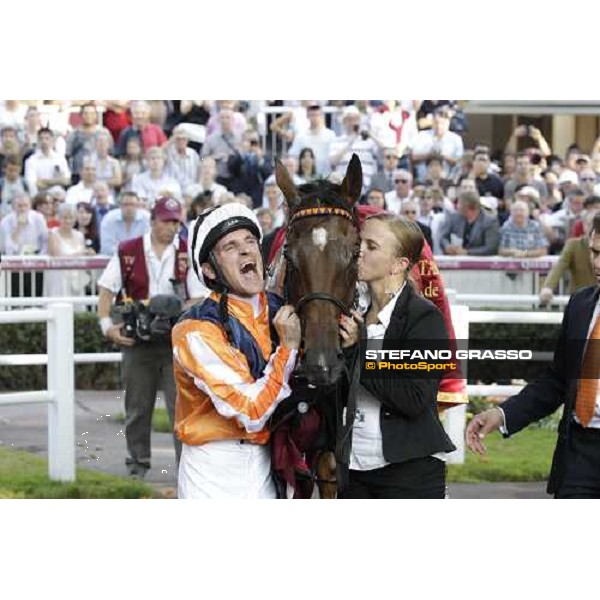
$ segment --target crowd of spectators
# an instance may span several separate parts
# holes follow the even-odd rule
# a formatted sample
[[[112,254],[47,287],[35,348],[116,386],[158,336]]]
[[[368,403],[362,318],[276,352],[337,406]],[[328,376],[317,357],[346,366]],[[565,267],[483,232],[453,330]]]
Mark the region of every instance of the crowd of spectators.
[[[573,144],[563,157],[556,155],[538,128],[521,124],[513,131],[500,154],[482,143],[466,149],[463,135],[469,124],[456,101],[405,101],[285,102],[292,109],[276,117],[263,111],[264,106],[282,104],[278,101],[97,101],[33,103],[7,100],[0,104],[0,251],[4,254],[48,254],[58,255],[62,253],[112,254],[120,241],[145,233],[149,227],[149,212],[157,198],[166,193],[180,200],[187,224],[208,206],[237,201],[255,210],[266,235],[285,222],[281,193],[274,180],[274,155],[281,159],[297,185],[344,172],[353,153],[360,157],[364,174],[362,203],[376,205],[417,221],[435,254],[482,256],[536,257],[560,253],[570,239],[581,237],[600,203],[600,138],[589,155]],[[71,238],[66,222],[79,235]]]

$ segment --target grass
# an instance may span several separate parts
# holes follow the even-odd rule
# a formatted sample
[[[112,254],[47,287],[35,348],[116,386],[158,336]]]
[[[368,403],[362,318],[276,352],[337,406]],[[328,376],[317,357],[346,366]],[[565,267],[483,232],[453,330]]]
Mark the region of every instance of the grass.
[[[542,427],[530,427],[507,439],[503,439],[499,433],[494,433],[486,437],[485,442],[487,449],[487,454],[482,457],[466,449],[465,454],[465,463],[461,465],[448,465],[448,472],[447,481],[452,482],[471,483],[509,481],[544,481],[548,476],[550,470],[551,460],[557,437],[556,431]]]
[[[77,469],[75,482],[59,482],[48,480],[47,460],[33,455],[31,453],[4,448],[0,448],[0,499],[7,498],[64,499],[70,498],[87,499],[135,499],[156,497],[153,489],[141,482],[81,468]]]

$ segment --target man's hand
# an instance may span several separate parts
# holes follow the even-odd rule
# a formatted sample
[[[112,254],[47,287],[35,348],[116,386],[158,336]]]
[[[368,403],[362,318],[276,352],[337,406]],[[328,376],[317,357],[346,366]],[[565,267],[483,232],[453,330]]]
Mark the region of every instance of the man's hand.
[[[466,429],[466,439],[467,445],[472,451],[482,455],[486,453],[486,448],[482,441],[487,434],[500,428],[503,424],[503,416],[500,408],[493,408],[473,417]]]
[[[553,291],[551,288],[545,287],[543,288],[542,288],[539,294],[539,298],[540,304],[546,304],[552,301],[553,295]]]
[[[339,330],[342,341],[342,348],[348,348],[359,342],[359,324],[363,323],[363,318],[359,312],[353,310],[351,317],[345,315],[341,315],[339,323]]]
[[[542,136],[541,130],[533,126],[529,126],[529,136],[534,140],[539,141]]]
[[[301,327],[300,320],[294,309],[291,305],[285,305],[280,308],[273,319],[273,324],[278,334],[282,346],[292,349],[299,349],[301,340]]]
[[[447,255],[459,256],[460,255],[466,255],[468,251],[464,248],[458,246],[452,245],[447,245],[445,251]]]
[[[120,346],[129,347],[135,345],[135,340],[126,336],[122,335],[121,330],[122,325],[116,324],[107,329],[106,334],[107,339]]]
[[[528,135],[528,126],[526,125],[521,125],[516,127],[514,131],[514,135],[517,137],[524,137]]]

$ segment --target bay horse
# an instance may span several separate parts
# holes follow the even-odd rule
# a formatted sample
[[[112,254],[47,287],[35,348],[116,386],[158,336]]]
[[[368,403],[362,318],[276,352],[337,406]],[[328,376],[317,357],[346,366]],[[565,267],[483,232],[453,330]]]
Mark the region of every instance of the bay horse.
[[[285,282],[282,290],[285,302],[293,305],[301,320],[302,340],[299,364],[295,372],[296,380],[304,380],[319,403],[317,407],[327,426],[325,450],[320,453],[316,462],[316,478],[321,498],[336,498],[340,478],[340,461],[335,458],[345,451],[348,461],[351,429],[354,417],[353,408],[345,407],[350,387],[350,376],[344,359],[339,332],[339,318],[342,313],[349,315],[355,297],[360,246],[358,221],[354,208],[361,194],[362,184],[362,168],[358,156],[354,154],[349,163],[345,176],[340,184],[322,180],[296,187],[287,170],[276,158],[276,181],[287,202],[288,221],[281,265],[286,273],[278,273]]]

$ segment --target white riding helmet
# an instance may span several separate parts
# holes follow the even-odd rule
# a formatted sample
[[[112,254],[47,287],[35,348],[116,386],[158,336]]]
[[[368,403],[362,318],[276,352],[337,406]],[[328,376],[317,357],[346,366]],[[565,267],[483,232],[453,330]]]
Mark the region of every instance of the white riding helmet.
[[[248,229],[262,243],[262,232],[256,215],[245,205],[235,202],[207,209],[195,220],[190,225],[192,265],[196,274],[202,283],[206,285],[201,268],[201,263],[209,261],[210,253],[216,243],[226,234],[241,229]]]

